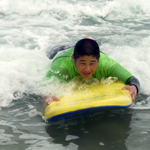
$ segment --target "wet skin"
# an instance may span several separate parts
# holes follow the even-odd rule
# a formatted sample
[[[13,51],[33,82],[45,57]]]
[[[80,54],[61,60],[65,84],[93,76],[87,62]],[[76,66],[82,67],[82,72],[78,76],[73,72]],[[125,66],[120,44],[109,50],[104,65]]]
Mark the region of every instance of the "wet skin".
[[[83,79],[87,79],[91,78],[95,71],[96,71],[99,60],[100,59],[96,59],[96,57],[92,56],[82,56],[76,59],[75,60],[74,55],[72,55],[73,61],[78,72]]]

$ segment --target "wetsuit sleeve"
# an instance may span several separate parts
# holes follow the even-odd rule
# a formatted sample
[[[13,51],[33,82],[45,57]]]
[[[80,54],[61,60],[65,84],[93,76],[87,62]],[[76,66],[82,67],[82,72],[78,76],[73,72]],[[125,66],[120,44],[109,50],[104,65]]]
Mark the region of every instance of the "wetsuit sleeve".
[[[130,77],[130,79],[129,77],[126,83],[126,84],[131,85],[135,85],[137,89],[137,94],[139,92],[140,88],[140,84],[137,78],[133,77]]]
[[[123,82],[126,83],[129,78],[133,76],[132,74],[119,64],[116,62],[115,63],[110,70],[110,72],[109,76],[116,77],[118,78],[118,80]]]
[[[114,60],[103,53],[100,53],[100,59],[98,65],[98,67],[95,73],[95,77],[100,79],[104,78],[113,77],[117,77],[119,81],[121,81],[125,83],[126,83],[129,77],[133,76],[133,75],[118,63]]]
[[[126,69],[116,62],[114,66],[112,67],[111,76],[117,77],[118,79],[119,80],[123,82],[128,85],[135,85],[137,89],[137,93],[138,93],[140,88],[140,84],[137,78],[136,78],[128,71]]]

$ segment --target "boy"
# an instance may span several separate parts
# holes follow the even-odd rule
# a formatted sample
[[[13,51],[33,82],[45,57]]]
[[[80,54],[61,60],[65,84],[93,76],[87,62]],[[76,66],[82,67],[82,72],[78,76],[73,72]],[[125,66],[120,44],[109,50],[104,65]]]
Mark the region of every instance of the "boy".
[[[117,77],[119,81],[123,82],[127,85],[121,89],[125,89],[129,91],[132,97],[132,101],[134,102],[137,94],[139,90],[140,86],[138,79],[134,77],[134,76],[115,61],[100,51],[99,47],[96,41],[92,39],[85,37],[87,38],[82,39],[76,43],[75,47],[65,50],[55,56],[52,63],[49,71],[48,72],[46,77],[49,78],[53,76],[57,78],[62,81],[69,81],[74,78],[74,77],[79,76],[84,79],[96,78],[100,79],[110,77]],[[46,105],[50,104],[53,100],[54,101],[60,100],[54,96],[49,95],[44,97],[43,98],[45,105]]]

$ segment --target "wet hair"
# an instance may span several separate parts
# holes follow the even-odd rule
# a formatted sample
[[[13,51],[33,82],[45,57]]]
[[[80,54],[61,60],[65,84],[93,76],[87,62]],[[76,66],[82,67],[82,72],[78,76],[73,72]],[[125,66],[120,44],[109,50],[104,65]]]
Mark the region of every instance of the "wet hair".
[[[100,50],[98,45],[96,41],[92,39],[82,39],[78,41],[75,46],[74,51],[74,58],[76,59],[82,56],[92,56],[97,58],[95,59],[99,59],[100,55]]]

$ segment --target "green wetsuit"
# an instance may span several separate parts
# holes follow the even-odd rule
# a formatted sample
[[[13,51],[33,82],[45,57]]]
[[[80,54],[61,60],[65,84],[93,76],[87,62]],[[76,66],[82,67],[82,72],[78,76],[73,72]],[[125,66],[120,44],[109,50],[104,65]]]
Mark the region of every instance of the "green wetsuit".
[[[74,64],[72,57],[73,51],[74,53],[74,48],[70,48],[70,49],[65,50],[58,53],[54,58],[51,65],[50,69],[47,74],[46,77],[49,78],[53,76],[57,77],[60,80],[69,81],[75,77],[78,76],[80,76]],[[125,69],[119,64],[117,62],[110,58],[106,55],[104,53],[100,52],[100,59],[96,70],[92,77],[94,77],[100,79],[110,77],[117,77],[119,81],[126,83],[129,78],[133,76],[132,74]]]

